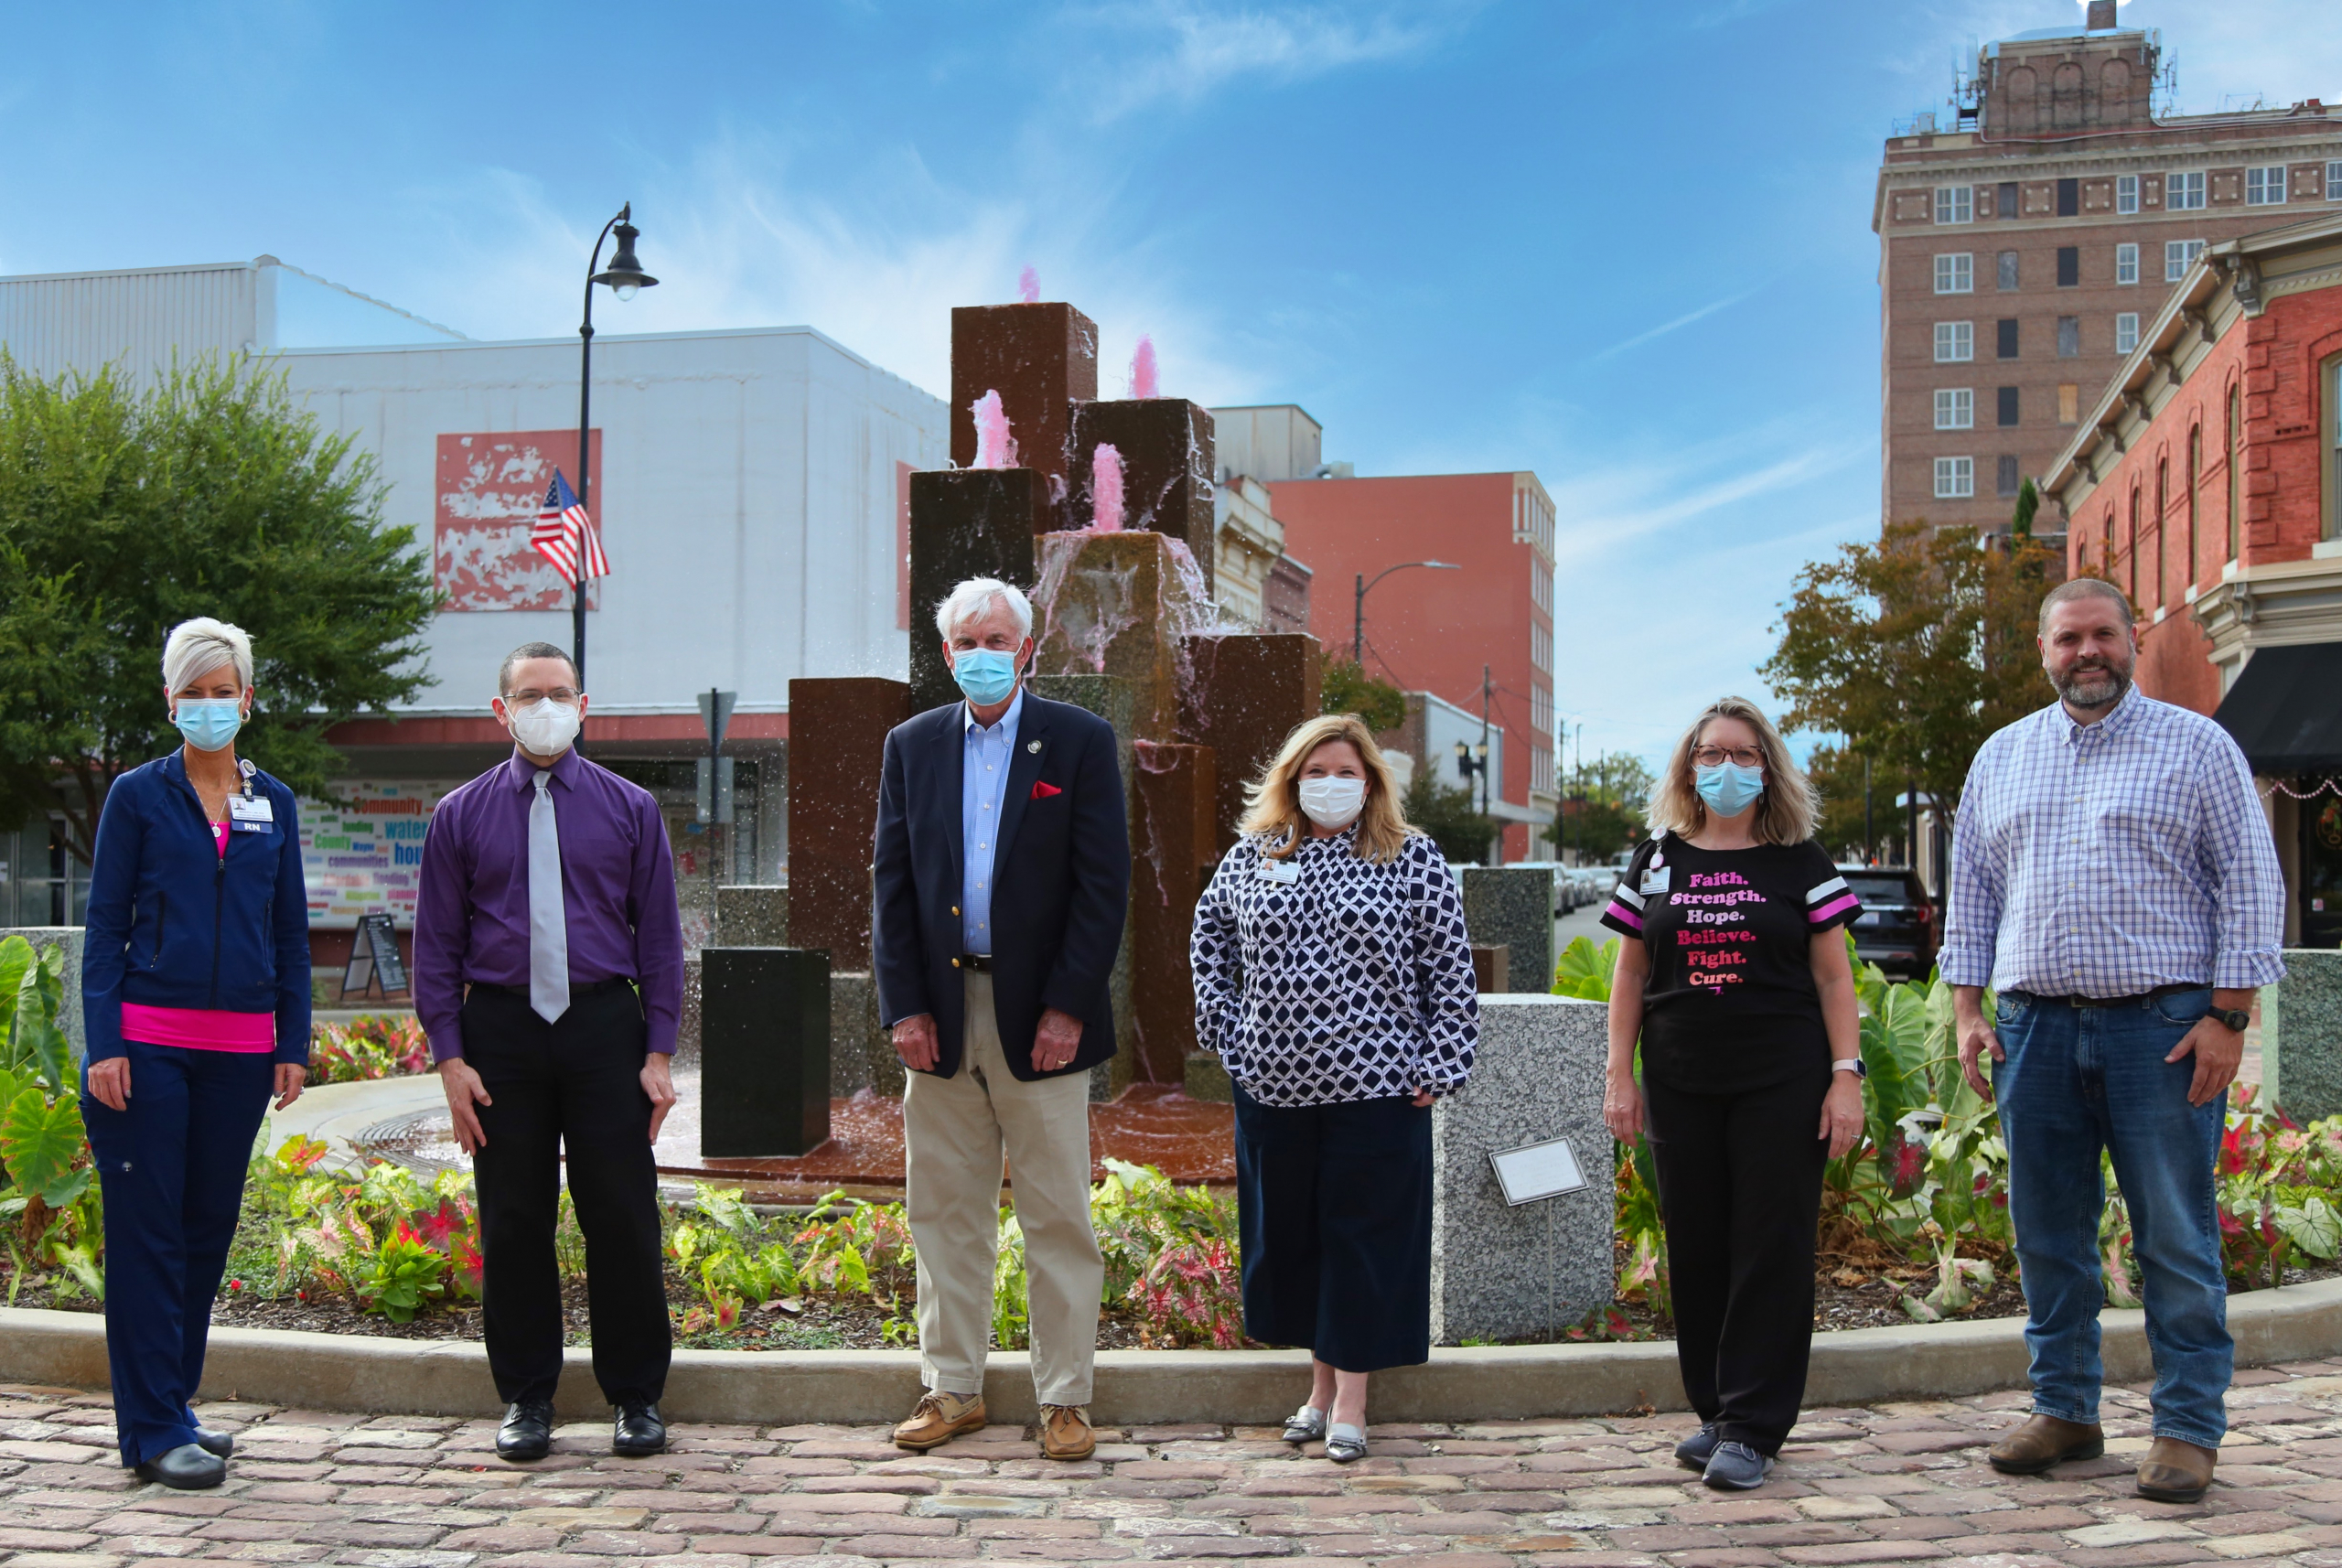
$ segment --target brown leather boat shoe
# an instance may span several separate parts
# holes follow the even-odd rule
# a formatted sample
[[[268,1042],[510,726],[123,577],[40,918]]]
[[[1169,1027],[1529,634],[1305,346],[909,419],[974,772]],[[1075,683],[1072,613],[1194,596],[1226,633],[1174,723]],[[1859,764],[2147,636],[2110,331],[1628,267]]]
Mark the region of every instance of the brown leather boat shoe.
[[[920,1398],[910,1416],[893,1429],[892,1439],[897,1447],[918,1452],[931,1449],[960,1434],[981,1429],[986,1424],[986,1412],[981,1395],[964,1396],[930,1390]]]
[[[1076,1461],[1090,1458],[1096,1445],[1095,1436],[1085,1407],[1045,1404],[1041,1410],[1041,1450],[1043,1456],[1053,1460]]]
[[[2036,1412],[1988,1450],[1988,1460],[1994,1468],[2005,1474],[2030,1475],[2045,1472],[2062,1461],[2100,1457],[2105,1453],[2102,1428],[2097,1423],[2079,1423]]]
[[[2137,1491],[2143,1498],[2174,1503],[2191,1504],[2200,1500],[2212,1480],[2218,1453],[2173,1437],[2155,1437],[2137,1474]]]

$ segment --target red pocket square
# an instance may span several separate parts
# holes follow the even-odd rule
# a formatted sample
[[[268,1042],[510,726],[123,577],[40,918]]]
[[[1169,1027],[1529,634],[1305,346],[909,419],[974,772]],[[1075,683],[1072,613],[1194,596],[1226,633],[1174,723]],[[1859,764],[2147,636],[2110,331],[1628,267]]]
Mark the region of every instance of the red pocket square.
[[[1060,788],[1043,781],[1037,780],[1033,787],[1029,799],[1039,800],[1059,795],[1064,792]]]

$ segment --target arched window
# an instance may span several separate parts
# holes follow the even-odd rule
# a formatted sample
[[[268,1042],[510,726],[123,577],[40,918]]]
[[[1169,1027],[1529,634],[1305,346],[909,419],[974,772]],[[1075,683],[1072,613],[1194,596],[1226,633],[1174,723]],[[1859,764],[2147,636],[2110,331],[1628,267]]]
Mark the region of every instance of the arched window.
[[[2135,607],[2139,602],[2139,550],[2141,528],[2141,492],[2135,482],[2129,497],[2128,535],[2126,553],[2127,596]]]
[[[2156,475],[2155,506],[2154,518],[2154,543],[2151,563],[2153,572],[2152,602],[2157,608],[2165,605],[2166,553],[2165,539],[2169,520],[2168,499],[2168,457],[2158,457]]]
[[[2197,492],[2202,465],[2202,435],[2200,423],[2190,426],[2187,454],[2186,508],[2186,585],[2192,585],[2199,582],[2197,548],[2198,506]]]
[[[2114,540],[2115,536],[2115,509],[2111,501],[2102,515],[2100,567],[2110,582],[2113,579],[2115,556]]]
[[[2225,448],[2228,479],[2227,560],[2233,562],[2240,558],[2243,496],[2241,471],[2243,457],[2243,421],[2240,388],[2230,388],[2228,403]]]

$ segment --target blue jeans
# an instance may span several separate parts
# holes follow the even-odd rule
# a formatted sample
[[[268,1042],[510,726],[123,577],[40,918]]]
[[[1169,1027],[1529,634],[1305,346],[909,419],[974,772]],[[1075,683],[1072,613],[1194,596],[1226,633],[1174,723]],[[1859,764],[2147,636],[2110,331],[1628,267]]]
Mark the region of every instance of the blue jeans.
[[[2083,1008],[2001,993],[1996,1030],[2007,1057],[1993,1076],[2010,1160],[2009,1198],[2029,1316],[2026,1330],[2035,1412],[2078,1423],[2096,1423],[2101,1376],[2099,1315],[2105,1296],[2097,1239],[2105,1197],[2100,1150],[2110,1152],[2143,1272],[2146,1330],[2156,1375],[2152,1395],[2154,1434],[2216,1449],[2226,1432],[2224,1400],[2233,1366],[2216,1205],[2215,1168],[2225,1121],[2225,1095],[2199,1108],[2186,1102],[2195,1058],[2164,1059],[2212,1005],[2209,988],[2175,993],[2120,1007]]]

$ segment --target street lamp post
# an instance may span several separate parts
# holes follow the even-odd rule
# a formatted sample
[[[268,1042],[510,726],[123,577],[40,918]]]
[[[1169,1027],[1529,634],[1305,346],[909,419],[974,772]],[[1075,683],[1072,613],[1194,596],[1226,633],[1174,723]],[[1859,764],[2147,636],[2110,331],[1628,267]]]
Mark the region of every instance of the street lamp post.
[[[1357,573],[1354,600],[1353,663],[1362,666],[1362,644],[1363,602],[1368,592],[1384,577],[1396,571],[1415,567],[1436,569],[1462,569],[1458,564],[1432,560],[1398,564],[1385,569],[1370,581]]]
[[[630,200],[603,229],[593,248],[584,295],[584,313],[581,328],[581,386],[576,495],[579,505],[590,518],[590,357],[595,330],[591,321],[595,285],[607,285],[621,302],[628,301],[642,288],[656,285],[658,280],[643,272],[634,249],[639,229],[630,223]],[[586,581],[582,573],[574,585],[573,628],[573,660],[580,691],[586,690]],[[598,270],[602,246],[615,229],[618,244],[608,270]]]

